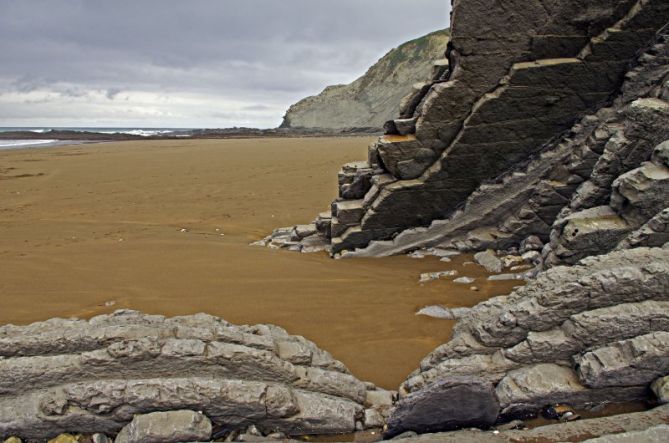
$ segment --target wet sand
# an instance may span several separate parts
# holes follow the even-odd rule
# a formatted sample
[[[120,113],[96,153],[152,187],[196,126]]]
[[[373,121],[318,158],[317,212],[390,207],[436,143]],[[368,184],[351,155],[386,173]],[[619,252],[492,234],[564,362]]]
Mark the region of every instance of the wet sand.
[[[306,139],[281,139],[138,141],[0,152],[0,323],[24,324],[53,317],[88,317],[125,307],[170,316],[206,312],[240,324],[273,323],[310,339],[343,361],[359,377],[393,389],[415,368],[422,357],[449,338],[453,322],[416,316],[414,311],[426,305],[471,306],[494,295],[508,293],[515,282],[487,282],[481,267],[463,264],[467,257],[459,257],[452,263],[442,263],[433,258],[415,259],[404,257],[381,259],[332,260],[325,254],[302,254],[248,246],[277,227],[308,222],[336,196],[336,174],[342,163],[364,159],[370,138],[315,138]],[[419,273],[458,268],[460,275],[476,276],[479,293],[445,280],[418,285]]]

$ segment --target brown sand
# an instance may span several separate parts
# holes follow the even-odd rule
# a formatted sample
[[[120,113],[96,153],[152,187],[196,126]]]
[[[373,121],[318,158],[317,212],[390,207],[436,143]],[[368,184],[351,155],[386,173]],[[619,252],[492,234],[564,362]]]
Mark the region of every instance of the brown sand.
[[[56,316],[87,317],[125,307],[169,316],[206,312],[239,324],[274,323],[312,340],[343,361],[359,377],[393,389],[416,367],[421,358],[449,337],[453,322],[415,316],[415,311],[424,305],[470,306],[493,295],[508,293],[514,282],[486,282],[481,267],[462,264],[464,257],[452,263],[402,257],[383,259],[332,260],[324,254],[302,254],[248,246],[274,228],[311,221],[336,194],[336,172],[343,163],[364,158],[369,138],[289,139],[141,141],[0,152],[0,323],[23,324]],[[440,281],[418,285],[419,273],[455,268],[476,279],[480,292],[469,291],[469,286]]]

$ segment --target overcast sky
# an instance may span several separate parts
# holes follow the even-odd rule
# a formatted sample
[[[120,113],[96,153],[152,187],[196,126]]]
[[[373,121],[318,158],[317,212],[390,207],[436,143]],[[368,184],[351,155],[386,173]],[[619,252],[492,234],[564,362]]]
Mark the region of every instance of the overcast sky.
[[[390,49],[408,40],[447,26],[450,0],[0,0],[0,126],[217,127],[243,126],[272,127],[279,125],[287,107],[301,98],[318,93],[327,85],[351,82]]]

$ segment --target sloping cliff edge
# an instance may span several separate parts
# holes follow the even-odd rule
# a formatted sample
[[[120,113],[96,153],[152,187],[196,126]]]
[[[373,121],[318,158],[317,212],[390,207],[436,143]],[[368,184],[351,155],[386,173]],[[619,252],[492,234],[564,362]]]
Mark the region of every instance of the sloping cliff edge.
[[[281,128],[303,129],[308,128],[332,129],[355,128],[373,128],[381,131],[385,122],[393,118],[399,114],[401,100],[415,89],[420,90],[433,76],[435,71],[443,71],[446,66],[444,52],[448,42],[449,30],[440,30],[410,41],[390,51],[375,64],[360,78],[348,85],[329,86],[319,95],[308,97],[291,106],[286,113]]]

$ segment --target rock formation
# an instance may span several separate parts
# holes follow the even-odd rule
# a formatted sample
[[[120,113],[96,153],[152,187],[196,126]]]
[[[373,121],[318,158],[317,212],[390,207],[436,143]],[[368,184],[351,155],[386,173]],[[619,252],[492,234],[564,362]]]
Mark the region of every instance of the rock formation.
[[[319,215],[315,225],[333,254],[378,256],[393,254],[447,242],[469,251],[517,244],[529,235],[537,235],[547,243],[554,222],[580,210],[606,204],[614,179],[649,160],[652,150],[669,136],[667,129],[667,38],[662,29],[669,20],[669,5],[663,0],[632,1],[628,0],[544,2],[526,0],[498,3],[462,0],[453,3],[452,34],[448,49],[449,69],[413,99],[414,107],[387,125],[388,134],[371,146],[368,161],[346,164],[339,175],[340,195],[329,212]],[[635,218],[633,228],[656,207],[652,205]],[[282,246],[287,239],[275,234],[275,245]]]
[[[290,335],[277,326],[233,326],[223,320],[203,314],[185,317],[166,318],[129,311],[119,311],[113,314],[96,317],[89,321],[56,319],[23,327],[3,326],[0,331],[0,437],[18,436],[31,439],[47,439],[63,432],[116,434],[138,414],[149,414],[148,418],[135,420],[120,436],[120,441],[138,441],[132,435],[163,432],[155,421],[185,424],[178,429],[191,429],[194,436],[213,430],[220,435],[254,426],[265,434],[280,432],[287,435],[346,433],[362,428],[379,426],[392,400],[392,393],[378,389],[353,377],[343,365],[302,337]],[[165,417],[150,414],[161,411],[177,411]]]
[[[666,425],[669,420],[669,406],[664,406],[650,411],[633,413],[601,418],[581,420],[570,422],[543,426],[531,429],[513,429],[507,430],[501,429],[497,432],[486,432],[476,429],[470,429],[446,433],[428,434],[401,440],[402,442],[423,443],[520,443],[589,441],[593,438],[611,438],[607,442],[635,443],[664,442],[669,431]],[[661,437],[653,441],[649,436]]]
[[[406,431],[431,432],[467,425],[458,412],[497,410],[496,418],[469,414],[479,426],[536,414],[549,404],[564,403],[583,408],[609,403],[652,399],[651,384],[659,401],[666,401],[664,378],[669,372],[669,83],[669,3],[661,0],[569,1],[553,2],[526,0],[493,3],[474,0],[453,1],[452,34],[448,50],[449,70],[409,101],[414,104],[386,126],[387,134],[370,147],[368,161],[345,165],[339,175],[340,197],[309,226],[308,236],[296,235],[300,227],[276,231],[262,243],[307,252],[325,248],[338,257],[374,257],[435,249],[477,252],[476,261],[499,273],[502,265],[494,250],[512,255],[503,260],[532,263],[535,268],[521,276],[531,281],[525,287],[461,313],[452,340],[435,350],[401,386],[400,399],[387,422],[389,437]],[[448,396],[459,408],[437,407]]]
[[[537,279],[507,296],[497,297],[480,304],[464,314],[456,325],[452,340],[431,353],[400,388],[402,397],[431,399],[439,395],[437,387],[449,380],[466,377],[478,381],[469,383],[474,388],[483,383],[491,384],[496,394],[484,403],[485,407],[498,406],[499,419],[506,419],[536,415],[544,406],[555,403],[566,403],[581,408],[598,404],[647,399],[650,384],[669,372],[669,248],[645,248],[641,247],[589,258],[572,267],[558,266],[540,274]],[[483,407],[480,400],[464,395],[458,402],[459,408]],[[405,414],[403,400],[397,406],[388,423],[393,425],[396,415]]]
[[[448,31],[438,31],[406,43],[390,51],[374,65],[361,77],[351,84],[331,86],[327,88],[319,95],[306,98],[291,106],[285,116],[281,128],[308,128],[331,129],[358,128],[374,128],[381,131],[386,121],[400,114],[401,100],[413,90],[420,91],[432,78],[441,74],[447,67],[447,62],[444,58],[444,51],[448,42]]]

